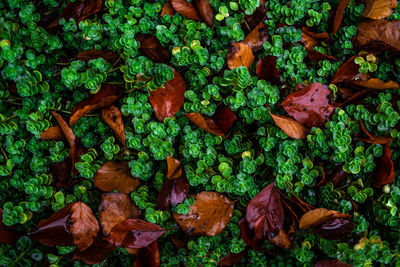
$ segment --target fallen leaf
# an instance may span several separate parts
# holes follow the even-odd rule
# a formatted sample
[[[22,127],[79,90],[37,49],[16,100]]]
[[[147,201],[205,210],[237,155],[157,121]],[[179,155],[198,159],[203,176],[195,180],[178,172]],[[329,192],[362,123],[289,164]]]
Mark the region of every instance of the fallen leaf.
[[[165,62],[169,55],[169,51],[161,45],[161,44],[157,37],[154,36],[149,34],[140,34],[136,39],[140,44],[140,46],[139,51],[147,57],[151,59],[152,61],[160,63]]]
[[[108,50],[102,50],[90,49],[82,52],[78,54],[78,55],[74,57],[74,60],[81,60],[85,62],[86,64],[90,60],[99,58],[103,58],[109,63],[113,65],[119,60],[120,56],[116,53],[112,51]]]
[[[184,94],[186,91],[186,85],[184,80],[182,76],[174,68],[174,78],[170,80],[161,87],[156,89],[155,91],[150,91],[150,95],[149,100],[152,106],[156,116],[159,121],[163,121],[165,118],[172,117],[179,111],[184,102]]]
[[[355,58],[360,57],[364,57],[362,58],[366,57],[364,56],[355,55],[346,61],[337,71],[331,82],[331,83],[336,84],[342,82],[354,80],[360,77],[362,75],[359,71],[360,66],[354,62]]]
[[[319,44],[317,43],[319,43],[317,39],[309,35],[303,30],[302,35],[302,37],[300,41],[304,47],[304,48],[309,49],[313,48]]]
[[[243,252],[237,253],[230,253],[227,255],[220,258],[217,264],[217,266],[233,266],[241,261],[246,254],[246,250],[241,251]]]
[[[161,11],[161,17],[165,16],[163,15],[169,15],[167,16],[173,17],[176,12],[172,5],[171,1],[169,1],[165,3]]]
[[[377,78],[371,78],[367,80],[359,80],[351,81],[351,85],[352,84],[366,88],[378,90],[395,89],[395,90],[399,89],[399,84],[396,82],[392,81],[384,82]]]
[[[362,12],[362,16],[372,19],[381,19],[389,17],[397,6],[397,0],[367,0],[365,4],[365,8],[363,14]]]
[[[300,123],[309,127],[318,127],[323,125],[331,116],[334,112],[336,108],[335,104],[333,102],[333,96],[328,86],[324,85],[320,83],[314,83],[309,85],[298,91],[292,93],[288,96],[285,99],[281,104],[287,113]]]
[[[340,0],[337,7],[334,18],[333,23],[332,30],[332,34],[336,34],[339,29],[340,29],[343,19],[344,12],[350,2],[350,0]]]
[[[259,251],[263,250],[262,249],[260,242],[258,240],[254,240],[254,235],[253,231],[249,228],[248,224],[245,218],[241,218],[239,222],[239,228],[241,233],[241,237],[245,242],[245,243],[253,249]]]
[[[369,138],[360,138],[358,139],[367,143],[379,144],[381,145],[390,144],[393,140],[393,138],[388,136],[376,136],[368,131],[365,126],[362,120],[360,120],[360,128],[364,134],[365,133],[368,137]]]
[[[350,174],[349,173],[344,171],[343,168],[343,166],[340,166],[333,174],[328,180],[328,182],[331,182],[334,186],[335,187],[341,184],[343,180],[347,178]]]
[[[235,42],[232,46],[228,53],[227,63],[229,68],[231,70],[236,68],[240,66],[244,66],[248,68],[248,70],[253,63],[254,61],[254,56],[250,47],[247,45],[240,42]]]
[[[109,242],[114,245],[126,248],[142,248],[147,246],[159,238],[163,234],[167,231],[165,229],[155,224],[139,219],[126,219],[113,227],[109,235],[106,239]]]
[[[135,258],[134,267],[156,267],[160,266],[160,259],[158,245],[158,241],[156,240],[146,247],[142,248]]]
[[[345,214],[339,212],[334,210],[330,210],[323,208],[317,208],[312,210],[311,210],[304,214],[300,220],[299,224],[299,228],[303,230],[305,230],[309,228],[315,228],[321,225],[330,220],[335,219],[347,219],[351,218],[351,215]]]
[[[118,99],[121,95],[123,90],[120,86],[113,84],[103,84],[100,90],[96,94],[92,94],[86,99],[80,102],[73,108],[70,119],[69,124],[72,125],[78,121],[82,117],[98,109],[106,107],[110,105]]]
[[[127,194],[133,192],[140,183],[140,179],[132,176],[130,169],[127,162],[107,162],[100,167],[94,176],[94,182],[96,186],[101,190],[106,192],[117,191]]]
[[[137,219],[141,214],[140,210],[128,195],[120,193],[116,193],[106,193],[101,195],[101,201],[99,207],[98,206],[99,213],[98,217],[103,230],[104,235],[107,236],[111,232],[112,228],[118,224],[126,219]]]
[[[186,249],[187,247],[187,242],[181,239],[175,238],[176,237],[171,237],[171,241],[175,246],[178,250],[184,248]]]
[[[123,146],[124,147],[126,147],[126,139],[124,129],[124,125],[121,112],[120,109],[113,105],[104,108],[100,110],[100,113],[105,123],[112,129]]]
[[[265,20],[266,12],[267,14],[267,9],[265,6],[265,0],[260,0],[260,6],[256,8],[256,10],[250,15],[246,15],[245,18],[245,22],[246,20],[247,24],[249,26],[248,30],[246,27],[246,30],[250,31],[256,27],[261,21]]]
[[[206,131],[217,135],[224,136],[224,134],[221,129],[220,130],[218,126],[213,120],[213,119],[209,117],[204,115],[204,116],[198,113],[188,113],[184,115],[194,124]]]
[[[87,249],[93,242],[97,235],[99,231],[99,226],[98,222],[91,209],[87,205],[80,201],[74,203],[71,208],[69,220],[71,224],[69,228],[73,236],[74,243],[75,243],[80,251]]]
[[[163,210],[167,210],[172,207],[174,207],[179,204],[183,202],[187,195],[189,188],[189,184],[185,176],[183,176],[178,178],[166,180],[163,183],[158,197],[157,208]]]
[[[360,23],[357,29],[357,35],[354,42],[356,47],[378,52],[383,51],[388,51],[396,53],[400,52],[400,21],[395,20],[391,21],[381,20],[368,20]]]
[[[208,27],[212,27],[213,23],[213,17],[214,17],[212,9],[208,1],[209,0],[195,0],[194,3],[194,4],[201,19]]]
[[[216,110],[213,116],[212,117],[213,120],[221,131],[225,134],[231,129],[234,123],[237,119],[237,117],[233,111],[228,107],[230,106],[223,105],[219,105]]]
[[[268,40],[269,35],[268,34],[268,28],[266,24],[265,25],[264,20],[261,20],[259,24],[245,37],[243,41],[239,42],[241,43],[249,46],[250,49],[254,52],[255,52],[262,48],[264,43]]]
[[[352,265],[347,264],[343,263],[336,259],[334,260],[322,260],[315,263],[314,267],[352,267]]]
[[[266,187],[251,200],[248,204],[246,210],[246,220],[250,229],[254,230],[255,233],[254,240],[271,239],[278,235],[283,226],[284,218],[284,211],[281,202],[280,195],[273,182]]]
[[[315,39],[329,39],[330,37],[329,33],[325,32],[317,33],[315,33],[309,30],[310,29],[306,27],[302,27],[302,33],[305,33],[306,35]]]
[[[41,135],[41,140],[52,140],[61,141],[65,140],[65,137],[63,132],[60,127],[59,125],[50,127],[44,131]]]
[[[76,182],[78,182],[78,179],[73,179],[71,172],[72,172],[72,162],[71,158],[67,158],[60,162],[52,162],[50,165],[50,172],[52,175],[54,183],[56,187],[67,187],[72,185]]]
[[[91,265],[94,264],[99,264],[103,262],[108,256],[111,252],[115,250],[116,247],[108,242],[109,241],[103,240],[104,236],[100,233],[101,234],[98,234],[96,238],[90,247],[83,251],[76,250],[71,260],[73,261],[78,260],[80,260],[86,263]]]
[[[12,244],[16,242],[20,235],[15,229],[13,226],[8,226],[3,223],[3,210],[4,209],[0,208],[0,243],[7,244]]]
[[[339,240],[344,238],[348,235],[352,233],[353,228],[353,224],[350,220],[337,218],[338,219],[333,219],[326,222],[312,232],[312,233],[321,235],[324,238],[330,240]]]
[[[185,0],[171,0],[171,3],[176,12],[177,12],[189,19],[200,21],[201,20],[197,11],[195,7],[192,3],[188,2]]]
[[[392,183],[393,182],[395,177],[394,166],[393,162],[391,158],[391,154],[390,143],[388,143],[383,145],[383,153],[381,157],[377,160],[376,165],[374,187],[379,188],[383,185]]]
[[[60,19],[63,18],[67,21],[71,18],[75,19],[76,24],[79,24],[79,22],[84,20],[91,15],[92,15],[100,11],[102,7],[102,0],[86,0],[84,1],[69,2],[66,6],[62,11],[59,17],[46,27],[46,31],[47,30],[51,29],[59,25],[58,24]]]
[[[173,179],[181,177],[183,174],[183,167],[180,162],[180,161],[174,158],[172,158],[169,154],[167,157],[167,178],[169,179]]]
[[[190,208],[189,214],[182,214],[174,213],[173,216],[183,231],[184,231],[190,235],[199,235],[214,236],[222,232],[231,219],[233,212],[234,202],[221,193],[215,192],[204,191],[199,193],[195,197],[195,203]]]
[[[340,60],[335,57],[327,54],[321,53],[313,49],[306,49],[307,53],[307,56],[312,62],[316,63],[322,60],[329,60],[334,61],[338,61]]]
[[[280,79],[280,76],[279,71],[276,66],[276,57],[269,55],[262,59],[261,59],[257,62],[256,71],[258,79],[261,79],[271,83],[273,85],[281,85],[282,83]]]
[[[289,249],[293,247],[293,244],[288,237],[288,236],[285,230],[282,228],[276,236],[270,239],[268,241],[277,246],[285,249]]]
[[[308,132],[307,128],[295,120],[286,116],[280,115],[274,115],[270,113],[269,108],[268,111],[270,115],[278,127],[290,137],[296,139],[303,139],[307,137],[307,132]]]

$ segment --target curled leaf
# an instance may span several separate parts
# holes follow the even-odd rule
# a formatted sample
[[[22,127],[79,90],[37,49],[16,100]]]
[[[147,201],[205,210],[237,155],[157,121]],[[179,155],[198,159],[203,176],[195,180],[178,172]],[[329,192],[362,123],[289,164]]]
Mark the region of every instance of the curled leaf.
[[[229,69],[234,69],[240,66],[244,66],[249,69],[252,64],[253,64],[254,60],[254,56],[249,46],[240,42],[235,42],[231,48],[228,53],[228,57],[227,61]]]
[[[169,1],[165,3],[161,11],[161,16],[167,15],[173,17],[176,12],[172,5],[171,1]]]
[[[150,91],[150,95],[149,100],[152,106],[156,116],[158,120],[163,121],[165,118],[172,117],[177,113],[184,102],[184,94],[186,90],[186,85],[184,80],[182,76],[174,68],[174,78],[170,80],[161,87],[154,91]]]
[[[121,112],[120,109],[113,105],[111,105],[102,109],[101,109],[100,113],[105,123],[113,130],[116,135],[118,139],[125,148],[126,145],[126,139],[124,129],[124,125]]]
[[[3,210],[4,209],[0,208],[0,243],[11,244],[17,241],[19,234],[18,234],[13,226],[8,226],[3,223]]]
[[[119,60],[120,56],[116,53],[112,51],[108,50],[102,50],[90,49],[84,51],[80,53],[76,56],[75,55],[74,60],[81,60],[85,62],[86,64],[90,60],[99,58],[103,58],[109,63],[113,65],[114,64]]]
[[[372,19],[381,19],[386,18],[392,14],[394,10],[397,6],[397,0],[367,0],[365,4],[365,8],[363,14],[362,12],[362,16]]]
[[[260,242],[258,240],[254,240],[254,235],[253,231],[249,228],[248,224],[245,218],[242,218],[239,222],[239,228],[241,233],[241,237],[245,242],[245,243],[253,249],[259,251],[263,250],[262,249]]]
[[[204,191],[199,193],[195,196],[195,203],[190,208],[189,214],[182,214],[174,213],[174,218],[182,229],[184,231],[190,235],[202,235],[213,236],[218,234],[223,231],[223,230],[229,222],[232,216],[234,204],[229,198],[222,194],[215,192]]]
[[[139,51],[147,57],[151,59],[152,61],[162,63],[160,62],[165,62],[167,58],[169,55],[169,51],[161,45],[161,44],[157,37],[147,34],[140,34],[136,39],[140,44],[140,46]]]
[[[288,236],[288,235],[284,229],[282,228],[276,236],[270,239],[268,241],[277,246],[285,249],[289,249],[292,248],[293,245]]]
[[[101,201],[99,207],[99,215],[98,217],[103,230],[104,235],[107,236],[111,231],[114,226],[126,219],[130,219],[139,218],[141,212],[139,208],[135,204],[130,197],[125,194],[119,193],[106,193],[101,195]]]
[[[351,233],[353,229],[353,224],[350,220],[338,218],[337,219],[333,219],[326,222],[312,232],[313,233],[321,235],[324,238],[330,240],[337,240],[345,238],[347,235],[351,234]]]
[[[65,137],[63,132],[60,127],[59,125],[50,127],[44,131],[41,135],[41,140],[55,140],[60,141],[65,140]]]
[[[98,93],[92,94],[86,99],[80,102],[73,108],[70,119],[69,124],[72,125],[78,121],[82,117],[98,109],[106,107],[110,105],[114,102],[120,97],[122,93],[122,89],[120,86],[113,84],[104,84],[101,88]]]
[[[99,264],[103,262],[108,256],[111,252],[115,250],[116,247],[107,241],[102,238],[105,237],[101,234],[99,234],[94,241],[90,247],[83,251],[78,250],[74,252],[74,256],[72,258],[73,261],[77,260],[81,260],[87,264]]]
[[[368,137],[369,138],[358,138],[361,140],[367,143],[380,144],[382,145],[389,144],[393,141],[393,138],[388,136],[376,136],[368,131],[365,126],[362,120],[360,122],[360,128],[364,134],[365,133]]]
[[[300,218],[299,227],[300,229],[305,230],[309,228],[314,228],[319,226],[330,220],[335,219],[348,219],[352,217],[348,214],[344,214],[334,210],[330,210],[323,208],[318,208],[309,211],[303,215],[301,219]]]
[[[169,179],[173,179],[181,177],[183,174],[183,167],[179,161],[179,160],[176,159],[171,157],[169,154],[167,157],[167,178]]]
[[[393,182],[395,177],[394,166],[391,156],[390,142],[386,144],[384,144],[383,149],[383,153],[376,163],[377,167],[375,171],[375,177],[374,186],[379,189],[382,185],[389,184]]]
[[[344,12],[350,2],[350,0],[340,0],[337,7],[334,18],[333,22],[332,33],[332,34],[336,34],[339,29],[340,29],[343,19]]]
[[[207,26],[212,27],[213,23],[213,12],[208,0],[195,0],[194,3],[195,5],[199,15],[202,21],[206,23]]]
[[[94,176],[94,182],[96,186],[103,191],[108,192],[116,190],[122,193],[127,194],[133,192],[140,183],[140,179],[132,176],[130,169],[127,162],[107,162],[100,168],[99,168]]]
[[[134,263],[134,267],[159,267],[160,265],[160,259],[158,245],[158,241],[156,240],[149,245],[141,249],[137,255]]]
[[[114,245],[126,248],[142,248],[147,246],[159,238],[166,230],[158,225],[139,219],[126,219],[113,227],[109,235],[106,239],[109,242]]]
[[[296,139],[303,139],[307,137],[307,132],[308,132],[307,128],[295,120],[286,116],[280,115],[274,115],[270,113],[269,108],[268,111],[274,121],[278,127],[290,137]]]
[[[263,59],[259,59],[258,63],[257,61],[256,71],[258,79],[262,79],[266,81],[266,82],[270,82],[273,85],[281,85],[282,83],[280,79],[280,76],[279,71],[276,66],[276,57],[268,55]]]
[[[171,3],[176,12],[177,12],[189,19],[200,21],[201,20],[197,11],[195,7],[192,3],[188,2],[185,0],[171,0]]]

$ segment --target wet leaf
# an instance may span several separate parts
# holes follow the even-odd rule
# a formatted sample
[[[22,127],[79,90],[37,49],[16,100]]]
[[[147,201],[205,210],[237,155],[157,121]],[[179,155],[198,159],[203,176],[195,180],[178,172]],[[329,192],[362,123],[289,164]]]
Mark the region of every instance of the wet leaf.
[[[344,12],[350,2],[350,0],[340,0],[337,7],[334,18],[333,22],[332,33],[332,34],[336,34],[337,32],[340,28],[342,24]]]
[[[152,61],[160,63],[165,62],[169,55],[169,51],[161,45],[161,44],[157,37],[154,36],[149,34],[140,34],[136,39],[140,44],[140,46],[139,51],[144,55],[152,60]]]
[[[140,179],[132,176],[130,169],[127,162],[107,162],[98,170],[94,176],[94,183],[99,189],[103,191],[108,192],[116,190],[122,193],[127,194],[133,192],[140,183]]]
[[[258,79],[262,79],[266,81],[271,83],[273,85],[281,85],[282,83],[280,79],[280,76],[279,71],[276,66],[276,57],[268,55],[263,59],[259,59],[258,63],[257,61],[256,71]]]
[[[317,126],[322,126],[331,116],[333,114],[336,107],[333,103],[333,96],[328,86],[324,85],[320,83],[314,83],[309,85],[298,91],[291,93],[281,104],[287,113],[300,123],[309,127]]]
[[[63,132],[60,127],[59,125],[50,127],[44,131],[41,135],[41,140],[54,140],[61,141],[65,140],[65,137]]]
[[[148,246],[141,249],[136,258],[134,263],[134,267],[156,267],[160,266],[160,259],[158,245],[158,241],[154,241],[149,245]]]
[[[255,233],[254,240],[270,239],[278,235],[283,226],[284,218],[284,211],[281,202],[280,195],[273,182],[266,187],[249,202],[246,211],[246,220],[250,229],[254,230]]]
[[[278,127],[290,137],[296,139],[303,139],[307,137],[307,132],[308,132],[307,128],[295,120],[286,116],[280,115],[274,115],[270,113],[269,108],[268,111],[274,121]]]
[[[91,209],[87,205],[80,201],[78,201],[72,205],[69,219],[72,223],[69,228],[73,236],[74,243],[75,243],[80,251],[82,251],[86,249],[92,244],[98,233],[100,228],[98,222]]]
[[[386,18],[392,14],[394,10],[397,6],[397,0],[367,0],[365,4],[365,8],[363,14],[362,12],[362,16],[373,19],[381,19]]]
[[[276,236],[270,239],[268,241],[277,246],[285,249],[289,249],[292,248],[293,244],[290,240],[286,231],[282,228]]]
[[[245,243],[253,249],[259,251],[263,250],[262,249],[261,244],[260,245],[259,241],[254,241],[254,235],[253,231],[249,228],[248,224],[245,218],[242,218],[239,222],[239,228],[241,233],[241,237],[245,242]]]
[[[181,177],[183,174],[183,167],[179,161],[179,160],[176,159],[171,157],[169,154],[167,157],[167,178],[169,179],[173,179]]]
[[[186,85],[184,80],[182,76],[174,69],[174,78],[163,85],[164,87],[159,88],[154,91],[150,91],[150,95],[149,100],[152,106],[156,116],[158,120],[163,121],[165,118],[172,117],[179,111],[184,102],[184,94],[186,91]]]
[[[334,260],[322,260],[315,263],[314,267],[352,267],[351,265],[343,263],[336,259]]]
[[[213,23],[213,17],[214,17],[212,9],[208,1],[209,0],[195,0],[194,3],[198,13],[201,19],[208,27],[212,27]]]
[[[237,117],[233,111],[228,107],[230,106],[223,105],[219,105],[216,110],[214,115],[212,117],[213,120],[221,131],[225,134],[231,129],[234,123],[237,119]]]
[[[83,261],[87,264],[99,264],[103,262],[108,256],[111,252],[115,250],[116,247],[108,242],[109,241],[103,240],[104,236],[100,233],[96,238],[90,247],[83,251],[75,250],[73,258],[72,256],[72,261],[79,260]]]
[[[383,153],[381,157],[377,160],[376,165],[374,187],[379,188],[383,185],[392,183],[393,182],[395,177],[394,166],[393,162],[391,158],[391,154],[390,143],[386,143],[388,144],[383,145]]]
[[[173,17],[176,12],[172,5],[171,1],[169,1],[165,3],[161,11],[161,16],[167,15]]]
[[[165,229],[155,224],[139,219],[127,219],[114,226],[109,235],[106,239],[113,245],[122,247],[127,248],[142,248],[147,246],[159,238],[162,234],[166,232]]]
[[[268,33],[268,28],[266,24],[265,25],[264,20],[262,20],[244,39],[241,43],[249,46],[250,49],[254,52],[255,52],[262,48],[264,43],[268,40],[269,36]]]
[[[13,226],[8,226],[3,223],[3,210],[4,209],[0,208],[0,243],[9,244],[16,242],[20,235],[18,234]]]
[[[330,240],[339,240],[344,238],[352,232],[353,228],[353,223],[347,219],[343,219],[337,218],[338,219],[333,219],[326,222],[312,232],[313,233],[321,235],[324,238]]]
[[[48,25],[46,29],[48,30],[57,26],[60,19],[63,18],[67,21],[71,18],[73,18],[76,22],[78,25],[80,21],[84,20],[88,17],[100,11],[102,6],[102,0],[87,0],[83,1],[69,2],[66,6],[62,11],[59,17],[55,20],[49,25]]]
[[[230,70],[234,69],[240,66],[244,66],[248,68],[248,70],[253,63],[254,61],[254,56],[249,46],[240,42],[235,42],[232,46],[228,53],[227,63]]]
[[[80,102],[73,108],[70,119],[69,124],[72,125],[85,115],[89,114],[94,111],[108,106],[115,102],[122,94],[122,89],[120,86],[113,84],[103,84],[99,92],[95,94],[91,94],[88,98]]]
[[[104,108],[100,110],[100,113],[105,123],[112,129],[123,146],[124,147],[126,147],[126,139],[124,129],[124,125],[122,115],[120,109],[113,105]]]
[[[185,176],[181,176],[183,177],[173,179],[165,180],[162,185],[161,190],[158,197],[157,208],[163,210],[168,210],[169,208],[174,207],[179,204],[183,202],[187,195],[189,188],[189,184]]]
[[[365,21],[360,23],[357,30],[357,35],[355,41],[356,47],[367,49],[371,51],[375,51],[379,52],[383,50],[392,52],[396,53],[400,52],[400,21],[392,20],[394,21],[378,20],[371,20],[369,21]]]
[[[304,214],[300,220],[299,224],[299,228],[303,230],[305,230],[309,228],[314,228],[319,226],[330,220],[335,219],[348,219],[352,217],[348,214],[344,214],[334,210],[330,210],[323,208],[318,208],[310,211]]]
[[[233,266],[241,261],[246,254],[246,250],[241,251],[243,252],[237,253],[230,253],[227,255],[220,258],[217,264],[217,266]]]
[[[99,213],[98,217],[103,230],[104,235],[107,236],[111,232],[112,228],[118,224],[126,219],[137,219],[141,214],[140,210],[128,195],[120,193],[106,193],[101,195],[101,201],[99,207],[98,206]]]
[[[331,83],[335,84],[337,83],[354,80],[360,77],[362,75],[359,71],[360,66],[358,65],[354,62],[355,58],[360,57],[356,55],[347,60],[338,70],[332,80]],[[364,57],[365,56],[360,56],[362,57]]]
[[[171,0],[171,3],[176,12],[177,12],[189,19],[200,21],[201,20],[197,11],[195,7],[192,3],[188,2],[185,0]]]
[[[182,229],[184,231],[190,235],[200,235],[213,236],[218,234],[223,231],[223,230],[229,222],[232,216],[234,204],[229,198],[222,194],[215,192],[204,191],[199,193],[195,196],[195,203],[191,206],[188,214],[182,214],[174,213],[174,218]]]
[[[84,51],[80,53],[76,56],[75,55],[74,60],[81,60],[85,62],[87,64],[89,60],[96,59],[101,57],[103,58],[109,63],[113,65],[119,60],[120,56],[116,53],[112,51],[108,50],[102,50],[90,49]]]

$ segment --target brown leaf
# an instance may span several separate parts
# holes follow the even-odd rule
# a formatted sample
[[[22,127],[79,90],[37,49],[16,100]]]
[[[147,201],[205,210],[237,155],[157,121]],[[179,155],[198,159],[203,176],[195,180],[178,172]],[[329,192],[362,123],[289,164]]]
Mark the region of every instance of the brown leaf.
[[[317,33],[315,33],[311,31],[306,27],[302,27],[302,33],[305,33],[306,35],[315,39],[328,39],[330,38],[329,33],[325,32]]]
[[[127,248],[142,248],[147,246],[159,238],[162,234],[166,232],[165,229],[155,224],[139,219],[127,219],[114,226],[109,235],[106,239],[113,245],[122,247]]]
[[[322,260],[315,263],[314,267],[352,267],[351,265],[343,263],[336,259],[334,260]]]
[[[13,226],[8,226],[3,223],[3,210],[4,209],[0,208],[0,243],[7,244],[12,244],[17,241],[17,240],[20,235],[18,234]]]
[[[79,260],[91,265],[94,264],[99,264],[103,262],[108,256],[111,252],[115,250],[116,247],[107,241],[103,239],[104,236],[100,233],[96,238],[90,247],[83,251],[75,250],[73,258],[72,256],[72,261]]]
[[[359,80],[351,81],[351,85],[352,84],[366,88],[378,90],[395,89],[395,90],[399,89],[399,85],[398,83],[391,80],[387,82],[384,82],[377,78],[371,78],[367,80]]]
[[[332,175],[328,180],[328,182],[332,182],[332,183],[334,186],[335,187],[341,184],[343,180],[347,178],[350,174],[349,173],[344,171],[343,168],[343,166],[340,166]]]
[[[201,19],[207,26],[212,27],[213,23],[213,17],[214,17],[212,9],[208,1],[209,0],[195,0],[194,3],[196,7],[198,13]]]
[[[119,60],[120,56],[116,53],[112,51],[108,50],[102,50],[90,49],[84,51],[80,53],[76,56],[75,55],[74,60],[81,60],[85,62],[86,64],[90,60],[99,58],[103,58],[109,63],[113,65],[114,64]]]
[[[120,109],[113,105],[104,108],[100,110],[100,113],[104,121],[115,133],[119,141],[122,143],[123,147],[126,147],[126,139],[124,129],[124,125],[121,112]]]
[[[180,162],[180,161],[174,158],[172,158],[169,154],[167,157],[167,168],[168,166],[167,173],[167,178],[169,179],[173,179],[181,177],[183,174],[183,167]]]
[[[268,34],[268,28],[266,24],[265,25],[264,20],[261,20],[261,21],[244,39],[241,43],[249,46],[250,49],[254,52],[255,52],[262,48],[264,43],[268,40],[269,35]]]
[[[244,249],[242,252],[238,253],[230,253],[227,255],[220,258],[217,264],[217,266],[234,266],[234,265],[239,263],[243,258],[246,254]]]
[[[187,247],[187,242],[181,239],[175,238],[176,237],[171,237],[171,241],[175,246],[178,250],[184,248],[186,249]]]
[[[98,109],[100,109],[110,105],[114,102],[120,97],[122,93],[122,89],[120,86],[113,84],[103,84],[103,85],[97,94],[92,94],[86,99],[80,102],[73,108],[70,119],[69,124],[72,125],[78,121],[82,117]]]
[[[179,111],[184,102],[184,94],[186,91],[186,85],[184,80],[182,76],[173,68],[174,74],[174,78],[170,80],[161,87],[156,89],[155,91],[150,91],[150,95],[149,100],[152,106],[156,116],[158,120],[163,121],[165,118],[172,117]]]
[[[200,113],[188,113],[184,115],[194,124],[206,131],[217,135],[224,136],[224,134],[222,131],[214,121],[213,119],[207,116],[199,114]]]
[[[134,264],[134,267],[156,267],[160,266],[160,259],[158,245],[158,241],[156,240],[146,247],[142,248],[136,257]]]
[[[189,19],[200,21],[201,20],[197,11],[195,7],[192,3],[188,2],[185,0],[171,0],[171,3],[176,12],[177,12]]]
[[[281,104],[287,113],[300,123],[309,127],[317,126],[322,126],[331,116],[334,112],[336,107],[333,103],[333,96],[328,86],[324,85],[320,83],[314,83],[309,85],[298,91],[291,93]]]
[[[183,202],[187,195],[189,188],[189,184],[185,176],[183,176],[178,178],[166,180],[163,182],[160,193],[159,193],[157,205],[158,209],[167,210],[172,207],[170,206],[174,207],[179,204]]]
[[[57,26],[58,26],[59,21],[62,17],[63,18],[68,22],[71,17],[75,20],[77,24],[81,21],[94,14],[100,11],[102,6],[102,0],[87,0],[83,1],[69,2],[65,8],[62,11],[59,17],[55,20],[49,25],[48,25],[46,29],[48,30]]]
[[[118,224],[126,219],[132,219],[139,218],[141,213],[140,209],[139,209],[128,195],[120,193],[106,193],[101,195],[101,202],[98,208],[99,212],[98,217],[103,230],[104,235],[107,236],[111,232],[112,228]]]
[[[362,75],[359,71],[360,66],[354,62],[355,58],[360,57],[364,57],[362,58],[366,57],[364,56],[355,55],[345,62],[338,70],[332,80],[331,83],[335,84],[337,83],[354,80],[360,77]]]
[[[285,230],[282,228],[276,236],[270,239],[268,241],[277,246],[285,249],[289,249],[293,247],[293,243],[289,240],[288,236]]]
[[[340,60],[335,57],[327,54],[321,53],[313,49],[306,49],[307,53],[307,56],[312,62],[316,63],[322,60],[329,60],[334,61],[338,61]]]
[[[161,11],[161,16],[167,15],[173,17],[176,12],[172,5],[171,1],[169,1],[165,3]]]
[[[67,158],[60,162],[52,162],[50,165],[50,172],[52,175],[54,183],[56,187],[67,187],[72,185],[76,182],[78,182],[78,178],[74,180],[71,173],[72,169],[72,162],[71,158]]]
[[[139,51],[147,57],[151,59],[152,61],[160,63],[165,62],[169,55],[169,51],[161,45],[161,44],[157,37],[154,36],[149,34],[140,34],[136,39],[140,44],[140,46]]]
[[[229,51],[227,61],[229,69],[234,69],[240,66],[244,66],[248,68],[248,70],[253,63],[254,61],[254,56],[249,46],[240,42],[235,42]]]
[[[99,231],[99,226],[98,222],[91,209],[87,205],[80,201],[78,201],[72,205],[71,209],[70,220],[72,224],[69,227],[69,229],[73,235],[73,239],[79,250],[82,251],[88,248],[93,242],[97,235]]]
[[[363,11],[362,16],[372,19],[381,19],[386,18],[392,14],[394,9],[397,7],[397,0],[366,0],[364,12]]]
[[[379,52],[384,50],[396,53],[400,53],[400,21],[395,20],[391,21],[381,20],[371,20],[369,21],[365,21],[360,23],[357,30],[357,35],[354,43],[357,47]]]
[[[338,219],[333,219],[326,222],[312,232],[313,233],[321,235],[324,238],[330,240],[339,240],[344,238],[352,232],[353,228],[353,223],[347,219],[343,219],[337,218]]]
[[[276,66],[276,57],[268,55],[263,59],[259,59],[258,63],[257,61],[256,71],[258,79],[262,79],[266,81],[266,82],[270,82],[273,85],[281,85],[282,83],[280,79],[280,76],[279,71]]]
[[[317,39],[309,35],[305,32],[303,30],[302,35],[302,37],[300,41],[304,47],[304,48],[309,49],[311,49],[318,45],[318,43],[319,43]]]
[[[245,243],[253,249],[259,251],[263,250],[262,249],[260,242],[257,240],[255,242],[254,238],[254,234],[253,231],[249,228],[248,224],[245,218],[242,218],[239,222],[239,228],[241,233],[241,237],[245,242]]]
[[[335,219],[348,219],[352,217],[348,214],[344,214],[334,210],[330,210],[323,208],[316,208],[304,214],[300,220],[299,224],[299,228],[303,230],[305,230],[309,228],[314,228],[319,226],[330,220]]]
[[[365,133],[368,137],[369,138],[358,138],[361,140],[367,143],[380,144],[382,145],[389,144],[393,141],[393,138],[388,136],[376,136],[368,131],[365,126],[362,120],[360,120],[360,128],[364,134]]]
[[[273,182],[266,187],[251,200],[248,204],[246,210],[246,220],[250,229],[254,230],[255,233],[254,240],[271,239],[278,235],[283,226],[284,218],[284,211],[281,202],[280,195]]]
[[[234,204],[229,198],[222,194],[215,192],[204,191],[199,193],[195,196],[195,203],[191,206],[188,214],[182,214],[174,213],[174,218],[182,229],[184,231],[190,235],[202,235],[213,236],[218,234],[223,231],[223,230],[229,222],[232,216]]]
[[[127,194],[133,192],[140,183],[140,179],[132,176],[130,169],[127,162],[107,162],[98,170],[94,176],[94,182],[96,186],[101,190],[106,192],[117,191]]]
[[[247,15],[245,16],[245,20],[247,23],[249,27],[249,29],[246,29],[250,31],[256,27],[260,22],[265,20],[265,15],[266,17],[267,10],[265,6],[265,0],[260,0],[260,6],[256,8],[256,10],[251,15]]]
[[[270,113],[269,108],[268,111],[274,121],[278,127],[290,137],[296,139],[303,139],[307,137],[308,132],[307,128],[295,120],[286,116],[280,115],[274,115]]]
[[[375,177],[374,186],[379,189],[382,185],[389,184],[393,182],[395,177],[394,166],[393,162],[391,158],[391,154],[390,143],[388,143],[383,146],[383,153],[376,163],[377,167],[375,171]]]
[[[350,1],[351,0],[340,0],[337,7],[334,18],[332,30],[332,34],[336,34],[339,29],[340,29],[343,19],[344,12],[347,6],[349,5]]]
[[[41,135],[41,140],[54,140],[61,141],[65,140],[65,137],[63,132],[60,127],[59,125],[50,127],[44,131]]]

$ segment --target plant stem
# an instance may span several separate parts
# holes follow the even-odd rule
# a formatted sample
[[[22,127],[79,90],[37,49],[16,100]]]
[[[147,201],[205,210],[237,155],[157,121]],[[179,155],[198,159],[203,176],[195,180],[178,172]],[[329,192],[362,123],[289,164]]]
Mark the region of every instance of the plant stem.
[[[5,151],[1,146],[0,149],[6,160],[7,162],[8,160],[8,158]]]

